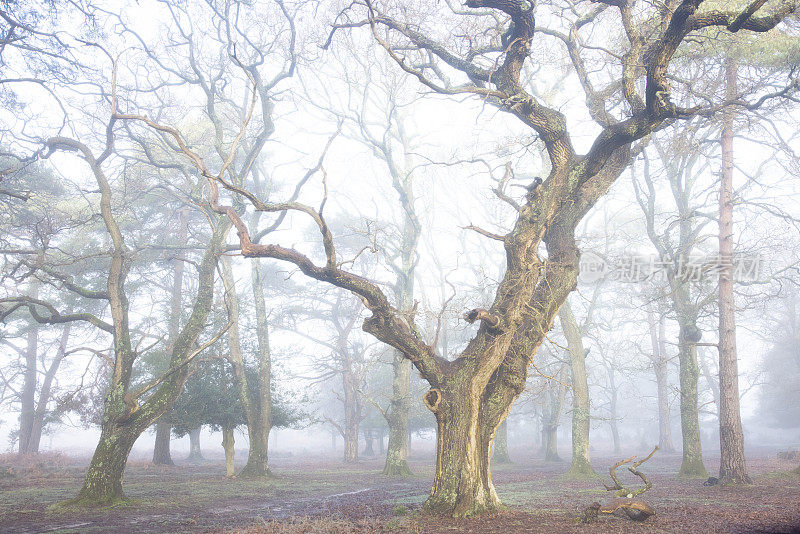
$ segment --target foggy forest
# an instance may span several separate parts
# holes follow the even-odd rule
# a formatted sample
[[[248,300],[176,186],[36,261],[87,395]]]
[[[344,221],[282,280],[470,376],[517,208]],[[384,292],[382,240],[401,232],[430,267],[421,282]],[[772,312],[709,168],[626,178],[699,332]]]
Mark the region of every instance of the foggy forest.
[[[800,5],[794,0],[0,0],[0,533],[390,533],[800,532],[800,202]]]

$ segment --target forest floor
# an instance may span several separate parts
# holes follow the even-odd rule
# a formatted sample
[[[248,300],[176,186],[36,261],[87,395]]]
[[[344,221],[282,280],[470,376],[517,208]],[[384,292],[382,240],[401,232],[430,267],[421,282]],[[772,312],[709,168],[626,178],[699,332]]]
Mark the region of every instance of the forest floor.
[[[222,461],[165,468],[132,461],[126,472],[124,487],[129,501],[108,509],[78,510],[60,507],[56,504],[77,494],[86,465],[65,457],[47,455],[20,463],[11,454],[0,458],[0,533],[74,532],[127,534],[149,532],[240,532],[248,534],[345,533],[376,532],[472,533],[569,532],[583,533],[606,532],[800,532],[800,477],[789,473],[794,463],[769,457],[751,458],[748,464],[755,484],[741,488],[705,487],[702,480],[679,480],[674,477],[681,457],[659,454],[642,467],[655,486],[642,497],[657,510],[657,515],[640,524],[623,517],[602,517],[590,525],[578,522],[583,509],[593,502],[609,499],[599,480],[569,481],[562,479],[567,463],[544,463],[540,458],[521,458],[512,451],[516,463],[493,467],[493,477],[498,493],[509,509],[494,516],[456,521],[432,518],[418,513],[430,489],[433,469],[430,461],[411,461],[415,477],[398,480],[381,477],[382,459],[365,459],[354,465],[345,465],[335,459],[287,457],[274,459],[272,466],[277,477],[264,481],[224,478]],[[620,458],[598,455],[592,462],[597,470],[606,474],[609,465]],[[708,457],[706,465],[711,472],[717,468],[715,459]],[[625,471],[623,483],[631,476]]]

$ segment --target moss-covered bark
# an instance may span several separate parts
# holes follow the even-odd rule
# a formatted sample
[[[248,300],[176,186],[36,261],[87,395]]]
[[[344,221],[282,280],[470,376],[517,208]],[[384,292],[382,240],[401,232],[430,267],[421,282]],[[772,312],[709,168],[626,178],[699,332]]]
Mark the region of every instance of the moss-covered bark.
[[[104,428],[85,477],[84,483],[76,498],[65,503],[69,505],[88,506],[105,506],[114,504],[124,499],[122,484],[123,477],[128,455],[139,435],[123,427],[114,426],[109,428]]]
[[[271,427],[271,363],[264,297],[261,285],[260,268],[257,262],[251,265],[251,287],[253,291],[256,310],[258,347],[259,352],[258,363],[259,367],[257,377],[258,383],[254,386],[247,381],[241,342],[239,321],[240,301],[234,282],[230,258],[224,258],[223,263],[222,275],[229,301],[229,318],[231,325],[228,331],[228,359],[233,368],[234,380],[247,422],[249,442],[248,461],[239,476],[253,478],[270,476],[268,462],[268,440]]]
[[[436,471],[430,496],[424,505],[423,510],[430,513],[455,517],[465,517],[499,510],[502,506],[491,481],[489,459],[491,439],[487,441],[486,436],[493,435],[496,428],[482,427],[479,421],[479,398],[469,394],[469,388],[455,386],[450,389],[444,390],[433,389],[426,394],[426,403],[433,411],[437,421],[437,448]]]
[[[385,476],[401,477],[408,476],[412,474],[407,462],[408,446],[408,427],[410,382],[411,362],[400,353],[395,351],[393,362],[392,398],[386,415],[389,431],[386,460],[383,471]]]
[[[681,325],[679,346],[680,380],[680,401],[682,440],[683,444],[682,461],[679,471],[678,476],[688,478],[707,478],[708,474],[703,464],[700,434],[698,381],[700,372],[697,360],[697,345],[690,340],[694,339],[698,330],[695,325]]]
[[[247,463],[240,473],[240,477],[249,477],[253,478],[270,476],[271,472],[268,465],[268,446],[269,428],[258,424],[252,427],[248,426],[249,448]]]
[[[145,428],[131,420],[128,414],[129,408],[125,403],[123,387],[119,386],[109,392],[105,402],[105,412],[101,427],[101,435],[97,446],[93,455],[82,486],[76,498],[64,504],[83,506],[106,506],[124,499],[122,481],[128,455],[136,440]]]
[[[250,446],[247,463],[241,474],[245,476],[266,477],[271,475],[269,467],[269,437],[272,427],[271,362],[271,352],[266,305],[261,275],[261,263],[256,260],[251,263],[251,284],[256,315],[256,332],[258,355],[257,392],[252,392],[251,397],[255,399],[255,412],[248,424],[248,432],[250,440]]]
[[[590,416],[590,404],[586,366],[586,352],[583,345],[581,330],[575,318],[568,301],[560,309],[559,314],[563,331],[567,340],[572,380],[572,462],[566,477],[577,479],[593,478],[598,476],[591,467],[589,451]]]
[[[111,248],[105,291],[93,293],[92,297],[107,300],[111,319],[110,323],[88,314],[78,314],[73,318],[58,316],[43,318],[35,315],[40,322],[67,322],[71,320],[84,320],[111,334],[113,338],[113,357],[101,428],[101,437],[91,461],[81,490],[73,503],[82,504],[103,504],[122,499],[122,478],[128,454],[136,439],[166,411],[178,396],[188,375],[191,358],[197,354],[197,341],[204,328],[212,305],[218,252],[232,224],[228,219],[216,218],[212,234],[198,267],[197,292],[189,319],[171,342],[169,368],[161,375],[135,389],[131,389],[131,378],[134,364],[138,355],[132,346],[129,322],[129,302],[125,284],[134,256],[126,245],[123,234],[112,209],[112,189],[101,166],[109,151],[99,161],[85,144],[70,138],[57,137],[47,140],[51,150],[78,151],[90,167],[98,185],[100,194],[99,211],[110,240]],[[112,132],[113,121],[108,126]]]

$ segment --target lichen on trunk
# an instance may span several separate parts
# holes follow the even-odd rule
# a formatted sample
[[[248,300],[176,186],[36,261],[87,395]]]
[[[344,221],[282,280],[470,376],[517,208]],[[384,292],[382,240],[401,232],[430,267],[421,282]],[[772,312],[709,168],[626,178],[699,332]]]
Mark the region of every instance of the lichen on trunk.
[[[590,404],[586,366],[586,352],[583,345],[582,333],[570,306],[567,300],[561,308],[559,314],[563,331],[567,340],[572,380],[572,462],[569,470],[566,475],[569,479],[581,479],[594,478],[598,476],[591,466],[589,450],[590,416]]]
[[[386,415],[389,432],[386,460],[382,474],[387,476],[396,477],[412,476],[412,472],[407,462],[408,448],[408,429],[410,384],[411,362],[400,353],[395,352],[393,362],[392,397]]]
[[[425,401],[436,417],[437,425],[437,452],[435,476],[430,496],[424,504],[423,511],[455,517],[465,517],[499,510],[502,506],[491,481],[489,459],[491,440],[486,440],[487,435],[493,435],[496,428],[482,427],[479,417],[480,398],[476,395],[470,395],[467,387],[458,387],[454,385],[446,390],[433,389],[426,394]]]
[[[698,332],[696,325],[681,325],[679,342],[680,384],[680,403],[682,438],[683,443],[682,460],[678,476],[684,478],[707,478],[708,474],[703,463],[699,421],[699,402],[698,383],[700,371],[697,360],[697,348],[695,340]]]

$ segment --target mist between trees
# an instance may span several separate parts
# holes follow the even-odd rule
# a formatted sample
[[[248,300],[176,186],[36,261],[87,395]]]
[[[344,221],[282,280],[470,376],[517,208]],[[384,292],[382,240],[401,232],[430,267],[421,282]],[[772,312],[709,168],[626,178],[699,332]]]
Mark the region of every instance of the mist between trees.
[[[723,2],[680,0],[657,4],[620,0],[536,3],[526,0],[316,2],[312,0],[52,2],[4,2],[0,8],[0,251],[2,255],[0,382],[10,449],[24,455],[41,451],[44,436],[100,430],[82,487],[68,505],[111,505],[125,499],[123,475],[134,444],[153,443],[153,463],[173,465],[172,439],[190,435],[190,460],[200,461],[210,432],[221,435],[228,477],[262,480],[273,476],[269,435],[286,437],[282,452],[337,453],[346,463],[383,453],[385,477],[415,477],[409,458],[415,451],[434,462],[432,488],[421,510],[442,517],[476,516],[504,510],[489,469],[524,450],[556,462],[571,440],[568,478],[596,478],[590,452],[620,453],[632,446],[681,455],[673,475],[706,480],[710,450],[722,484],[750,484],[745,452],[800,446],[800,355],[797,112],[800,48],[796,1]],[[238,466],[234,450],[247,443],[247,464]]]

